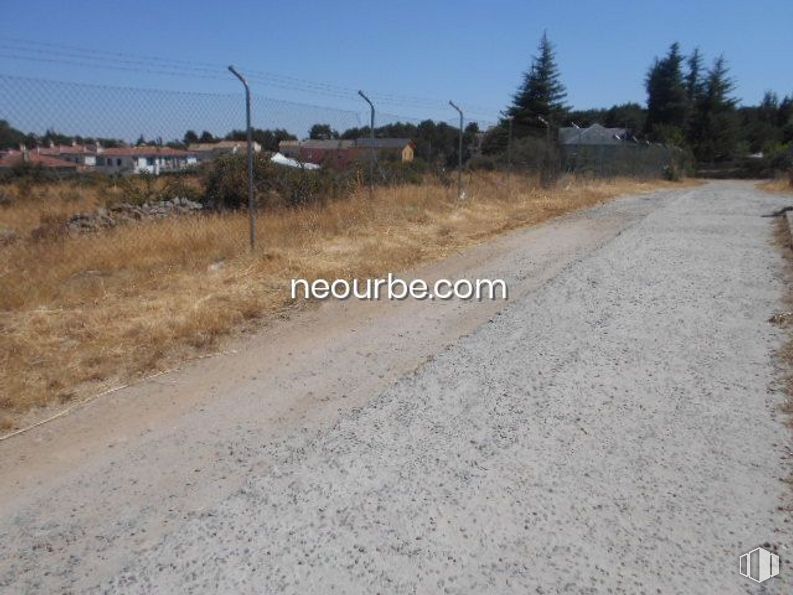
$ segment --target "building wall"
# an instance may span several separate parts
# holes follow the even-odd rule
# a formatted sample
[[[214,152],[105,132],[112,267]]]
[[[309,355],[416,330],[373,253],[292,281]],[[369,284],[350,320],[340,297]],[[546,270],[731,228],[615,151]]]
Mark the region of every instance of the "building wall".
[[[131,157],[123,156],[107,156],[99,154],[96,158],[95,167],[97,171],[108,174],[121,173],[132,170],[133,166]]]
[[[96,170],[108,174],[115,174],[132,173],[137,174],[146,173],[157,175],[166,171],[178,171],[197,164],[197,157],[193,156],[182,157],[166,156],[153,157],[124,155],[118,156],[105,156],[99,155],[97,159]]]

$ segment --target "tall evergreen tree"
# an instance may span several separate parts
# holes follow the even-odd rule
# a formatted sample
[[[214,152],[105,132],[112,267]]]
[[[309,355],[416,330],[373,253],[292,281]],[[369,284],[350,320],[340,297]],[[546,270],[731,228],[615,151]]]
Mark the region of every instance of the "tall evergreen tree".
[[[686,94],[688,103],[687,110],[688,115],[685,132],[685,137],[688,144],[692,144],[695,112],[695,107],[702,97],[704,92],[705,84],[704,77],[705,73],[704,58],[699,48],[695,48],[691,54],[685,60],[687,68],[685,79]]]
[[[758,117],[760,121],[775,126],[777,123],[780,106],[778,95],[774,92],[769,90],[764,93],[763,99],[758,107]]]
[[[695,103],[701,94],[703,89],[703,82],[704,60],[699,48],[695,48],[690,56],[686,59],[687,71],[685,81],[687,98],[692,106]]]
[[[667,54],[663,58],[655,60],[646,77],[645,84],[648,97],[648,112],[644,131],[654,140],[682,145],[689,112],[689,104],[687,91],[682,71],[682,65],[684,58],[680,51],[680,45],[676,42],[671,45]]]
[[[785,96],[780,103],[778,114],[778,125],[782,133],[782,142],[787,143],[793,143],[793,93],[789,96]]]
[[[737,139],[736,99],[731,96],[735,86],[734,82],[730,77],[726,61],[723,56],[719,56],[708,71],[702,95],[696,105],[692,127],[692,147],[698,160],[707,162],[727,160],[734,156]]]
[[[513,102],[506,112],[514,119],[516,137],[543,130],[545,126],[539,118],[543,118],[551,125],[560,125],[568,109],[564,102],[566,93],[556,62],[554,48],[548,37],[545,31],[539,43],[537,56],[533,57],[531,67],[524,75],[523,83],[513,97]]]

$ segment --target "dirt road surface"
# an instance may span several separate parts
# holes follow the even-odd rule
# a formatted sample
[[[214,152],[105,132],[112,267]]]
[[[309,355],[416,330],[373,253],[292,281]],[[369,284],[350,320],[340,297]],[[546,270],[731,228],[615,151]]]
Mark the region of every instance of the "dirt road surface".
[[[299,313],[233,345],[235,350],[104,397],[71,414],[0,444],[0,592],[535,593],[790,593],[793,589],[793,520],[779,508],[790,504],[791,436],[777,407],[784,400],[774,353],[785,337],[767,318],[784,307],[783,260],[772,242],[774,220],[760,216],[788,203],[739,182],[716,182],[698,188],[630,197],[506,236],[411,273],[419,278],[502,277],[510,284],[509,302],[335,302]],[[738,574],[738,555],[766,542],[782,556],[782,574],[760,587]]]

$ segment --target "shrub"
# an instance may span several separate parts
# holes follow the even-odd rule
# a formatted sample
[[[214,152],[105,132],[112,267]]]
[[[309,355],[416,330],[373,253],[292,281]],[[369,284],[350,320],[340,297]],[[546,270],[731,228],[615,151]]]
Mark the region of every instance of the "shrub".
[[[62,178],[73,174],[63,174],[43,167],[39,164],[21,163],[10,168],[3,170],[0,174],[0,182],[4,183],[19,180],[31,184],[43,184],[57,181]]]
[[[498,155],[478,155],[471,158],[468,165],[471,170],[490,171],[495,171],[500,165],[501,158],[500,160]]]
[[[254,159],[254,186],[258,207],[265,208],[279,206],[298,206],[322,201],[349,193],[358,186],[359,181],[357,169],[340,171],[329,168],[314,170],[295,168],[274,164],[265,156],[256,155]],[[207,206],[217,209],[236,209],[246,206],[248,202],[247,156],[229,155],[220,157],[209,164],[203,171],[203,179],[205,191],[204,201]]]
[[[409,162],[403,162],[396,160],[391,160],[379,163],[375,173],[375,185],[384,184],[386,185],[421,184],[429,168],[425,162],[419,159]]]
[[[536,172],[541,172],[549,169],[551,163],[559,163],[560,157],[558,150],[553,143],[547,143],[544,139],[530,136],[518,139],[513,142],[512,157],[512,161],[516,169],[525,170]]]
[[[163,190],[160,193],[160,198],[164,200],[170,200],[176,198],[186,198],[195,201],[200,201],[203,197],[203,193],[200,188],[193,184],[190,184],[188,178],[184,176],[169,176],[166,180]]]
[[[121,201],[129,203],[139,205],[149,202],[154,202],[160,199],[156,176],[146,173],[141,174],[125,176],[119,178],[118,185],[121,195]]]
[[[682,178],[682,174],[680,169],[678,165],[674,162],[664,167],[663,172],[663,178],[668,181],[680,181]]]

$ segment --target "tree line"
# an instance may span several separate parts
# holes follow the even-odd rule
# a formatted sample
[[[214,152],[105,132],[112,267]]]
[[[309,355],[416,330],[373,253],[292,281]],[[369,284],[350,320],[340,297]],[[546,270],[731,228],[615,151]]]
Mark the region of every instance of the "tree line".
[[[504,153],[509,126],[513,127],[513,138],[542,137],[551,129],[567,126],[586,127],[596,123],[606,126],[626,129],[628,136],[640,141],[664,143],[686,149],[699,162],[724,162],[754,154],[763,154],[778,166],[789,166],[793,140],[793,94],[781,97],[772,91],[767,91],[758,105],[740,106],[734,94],[736,84],[730,73],[726,58],[720,54],[707,66],[702,51],[696,47],[686,56],[677,42],[672,43],[665,54],[652,62],[645,76],[646,106],[630,101],[607,108],[577,110],[565,105],[566,92],[555,56],[555,49],[545,32],[539,43],[538,51],[498,126],[490,130],[483,144],[484,153]]]

